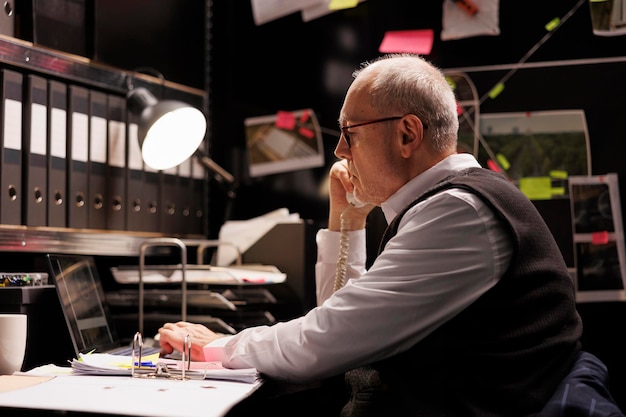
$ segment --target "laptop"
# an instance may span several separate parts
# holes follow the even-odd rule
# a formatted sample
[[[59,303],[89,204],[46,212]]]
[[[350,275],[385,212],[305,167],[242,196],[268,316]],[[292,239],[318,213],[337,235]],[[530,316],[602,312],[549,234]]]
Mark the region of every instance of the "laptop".
[[[104,291],[93,256],[57,254],[48,254],[47,259],[49,270],[49,275],[56,287],[60,303],[71,338],[77,359],[81,353],[93,352],[126,355],[132,355],[132,346],[121,342],[116,331],[105,297]],[[160,348],[156,346],[143,346],[141,355],[147,355],[159,352]]]

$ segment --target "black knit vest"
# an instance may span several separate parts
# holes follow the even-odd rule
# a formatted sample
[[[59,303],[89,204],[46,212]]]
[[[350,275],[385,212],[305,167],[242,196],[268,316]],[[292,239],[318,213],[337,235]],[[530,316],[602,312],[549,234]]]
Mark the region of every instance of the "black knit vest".
[[[582,325],[576,309],[574,287],[561,254],[547,226],[531,202],[517,188],[501,175],[482,168],[470,168],[446,179],[408,205],[391,223],[384,234],[379,253],[397,232],[398,224],[407,210],[434,194],[453,188],[459,188],[478,195],[510,231],[515,246],[509,268],[499,282],[463,311],[404,353],[346,373],[346,381],[351,389],[351,399],[342,412],[342,416],[360,417],[369,416],[533,416],[543,407],[571,366],[580,346]],[[459,239],[469,239],[473,237],[459,235]]]

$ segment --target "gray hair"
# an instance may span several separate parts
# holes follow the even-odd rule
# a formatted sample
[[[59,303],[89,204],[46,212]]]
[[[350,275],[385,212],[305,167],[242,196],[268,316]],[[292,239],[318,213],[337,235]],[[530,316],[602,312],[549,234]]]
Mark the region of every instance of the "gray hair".
[[[370,86],[370,104],[381,112],[400,115],[405,114],[416,114],[428,128],[425,132],[425,136],[434,150],[445,151],[457,147],[458,130],[459,126],[455,94],[440,69],[434,66],[418,55],[406,54],[388,54],[372,61],[366,62],[352,74],[355,79],[366,69],[376,71]]]

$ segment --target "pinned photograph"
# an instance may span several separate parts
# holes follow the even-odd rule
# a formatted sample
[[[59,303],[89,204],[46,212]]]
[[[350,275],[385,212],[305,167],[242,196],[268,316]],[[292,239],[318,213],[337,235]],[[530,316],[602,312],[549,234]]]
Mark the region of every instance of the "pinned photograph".
[[[320,127],[315,113],[310,109],[293,111],[280,111],[273,115],[248,118],[244,120],[245,126],[247,153],[248,157],[249,175],[254,177],[315,167],[324,166],[324,154]]]
[[[577,302],[605,301],[626,301],[626,258],[618,180],[617,174],[610,173],[605,175],[583,176],[574,176],[569,178],[570,200],[575,255]]]

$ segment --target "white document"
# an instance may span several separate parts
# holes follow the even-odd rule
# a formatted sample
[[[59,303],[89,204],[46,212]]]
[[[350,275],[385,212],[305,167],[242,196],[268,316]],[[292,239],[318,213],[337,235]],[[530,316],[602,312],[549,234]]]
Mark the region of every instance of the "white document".
[[[496,36],[500,34],[499,19],[499,0],[472,0],[478,9],[478,12],[473,16],[461,8],[452,0],[444,0],[443,5],[443,27],[440,36],[442,41],[453,40],[476,36],[487,35]]]
[[[219,267],[204,265],[188,265],[185,271],[185,282],[190,283],[195,283],[223,285],[242,284],[272,284],[284,282],[287,275],[273,266],[259,265],[254,264],[248,265],[243,264],[236,267]],[[142,279],[145,284],[159,284],[182,283],[183,274],[181,265],[177,265],[171,268],[153,266],[143,271]],[[112,267],[111,271],[116,282],[123,284],[139,284],[139,269],[121,268]]]
[[[251,0],[252,9],[254,21],[257,26],[288,15],[317,4],[325,3],[325,0]]]
[[[69,411],[89,413],[154,417],[218,417],[225,416],[231,408],[257,390],[263,384],[260,380],[254,383],[245,383],[215,380],[188,380],[184,381],[161,378],[149,379],[124,376],[72,376],[56,376],[50,380],[34,384],[28,387],[0,392],[0,406],[24,409],[37,409]],[[22,376],[3,376],[7,378],[25,378]]]

